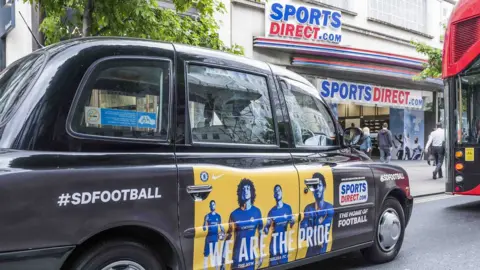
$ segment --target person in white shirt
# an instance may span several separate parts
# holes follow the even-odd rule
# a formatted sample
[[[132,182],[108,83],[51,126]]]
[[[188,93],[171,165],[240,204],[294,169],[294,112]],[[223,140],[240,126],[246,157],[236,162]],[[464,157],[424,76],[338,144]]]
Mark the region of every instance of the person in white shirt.
[[[445,138],[445,132],[443,128],[441,123],[437,123],[437,129],[430,134],[429,139],[427,143],[426,148],[427,150],[431,145],[431,149],[433,156],[434,154],[435,161],[436,167],[435,165],[435,170],[433,172],[433,179],[437,179],[437,172],[440,179],[441,178],[443,177],[442,168],[443,161],[445,153],[445,144],[444,146]]]

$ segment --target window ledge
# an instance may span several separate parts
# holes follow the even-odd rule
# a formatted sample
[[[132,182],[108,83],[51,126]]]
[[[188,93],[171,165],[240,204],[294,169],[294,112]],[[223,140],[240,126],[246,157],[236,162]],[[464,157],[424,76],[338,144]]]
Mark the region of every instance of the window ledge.
[[[304,2],[311,4],[328,8],[334,10],[341,11],[343,15],[344,14],[347,14],[352,16],[356,16],[359,14],[353,11],[338,7],[323,3],[318,1],[312,0],[301,0]]]
[[[232,0],[231,2],[235,4],[238,4],[255,8],[264,10],[265,8],[265,3],[259,1],[249,0]]]
[[[371,17],[367,17],[367,20],[377,23],[385,25],[398,29],[408,32],[425,37],[431,39],[435,38],[434,37],[428,34],[424,33],[418,31],[403,27],[390,23],[380,20]]]

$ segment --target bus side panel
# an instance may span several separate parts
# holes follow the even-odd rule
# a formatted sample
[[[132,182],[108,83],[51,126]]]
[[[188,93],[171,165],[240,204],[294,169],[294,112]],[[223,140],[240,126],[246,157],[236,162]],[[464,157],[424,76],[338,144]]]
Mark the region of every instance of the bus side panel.
[[[480,160],[480,147],[467,146],[469,147],[455,147],[450,159],[446,166],[449,165],[452,170],[452,177],[449,177],[447,184],[451,189],[454,194],[469,195],[480,195],[480,166],[478,166],[478,160]],[[459,170],[455,169],[455,164],[463,164],[463,169]],[[456,158],[454,154],[458,151],[463,153],[462,157]],[[456,176],[461,176],[463,179],[463,181],[456,181]]]

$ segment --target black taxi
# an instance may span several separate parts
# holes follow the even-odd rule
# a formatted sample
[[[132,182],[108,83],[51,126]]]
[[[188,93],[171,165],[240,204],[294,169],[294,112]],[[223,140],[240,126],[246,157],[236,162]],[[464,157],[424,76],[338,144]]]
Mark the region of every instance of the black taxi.
[[[360,129],[342,129],[313,85],[301,76],[284,68],[251,59],[197,47],[137,39],[101,37],[69,40],[35,51],[12,64],[0,74],[0,258],[0,269],[58,269],[99,270],[124,269],[146,270],[167,269],[226,269],[293,268],[359,249],[367,260],[380,264],[393,260],[401,248],[413,204],[407,172],[397,166],[373,162],[355,147],[364,139]]]

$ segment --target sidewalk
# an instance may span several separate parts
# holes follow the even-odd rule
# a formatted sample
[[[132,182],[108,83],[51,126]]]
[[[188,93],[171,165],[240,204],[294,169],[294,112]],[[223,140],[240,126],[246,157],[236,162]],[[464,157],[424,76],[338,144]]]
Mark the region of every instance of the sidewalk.
[[[446,180],[445,177],[440,179],[438,178],[434,180],[432,177],[432,174],[434,167],[427,164],[426,160],[416,161],[404,161],[392,160],[391,163],[402,167],[405,169],[409,177],[411,190],[411,194],[415,197],[419,196],[423,196],[432,194],[443,193],[445,190],[445,184]],[[443,171],[445,174],[445,169],[443,166]]]

